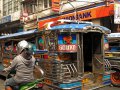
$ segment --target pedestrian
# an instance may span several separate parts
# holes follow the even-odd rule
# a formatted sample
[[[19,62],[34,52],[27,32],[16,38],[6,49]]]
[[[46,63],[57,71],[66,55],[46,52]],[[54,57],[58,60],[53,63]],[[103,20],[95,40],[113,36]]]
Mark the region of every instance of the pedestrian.
[[[20,84],[25,83],[31,82],[35,79],[34,78],[33,72],[35,64],[35,59],[31,52],[30,47],[28,42],[24,40],[20,41],[17,45],[17,50],[18,54],[13,60],[10,66],[4,69],[5,72],[10,72],[13,68],[16,72],[15,76],[14,76],[10,78],[5,81],[5,90],[12,90],[12,87]]]

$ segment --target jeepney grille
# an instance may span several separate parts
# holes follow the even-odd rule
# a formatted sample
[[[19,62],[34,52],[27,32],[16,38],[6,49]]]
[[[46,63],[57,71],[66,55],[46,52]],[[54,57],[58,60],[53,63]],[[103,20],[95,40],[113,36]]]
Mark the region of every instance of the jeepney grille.
[[[108,59],[104,59],[105,63],[105,71],[110,71],[111,69],[111,64]]]
[[[62,82],[67,82],[71,80],[74,81],[75,79],[79,79],[76,77],[78,77],[78,73],[75,63],[65,63],[60,61],[54,60],[50,60],[46,61],[48,60],[42,60],[44,61],[40,61],[40,66],[44,69],[45,73],[45,77],[50,79]]]

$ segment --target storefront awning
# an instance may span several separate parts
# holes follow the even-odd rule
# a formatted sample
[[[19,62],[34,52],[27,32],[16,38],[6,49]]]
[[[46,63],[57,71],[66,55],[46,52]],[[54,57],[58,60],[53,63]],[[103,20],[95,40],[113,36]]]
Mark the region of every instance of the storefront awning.
[[[35,29],[33,30],[27,31],[16,33],[8,35],[2,36],[0,36],[0,40],[3,39],[12,38],[13,37],[17,37],[25,35],[34,34],[38,32],[37,29]]]
[[[106,33],[110,33],[111,31],[111,30],[103,26],[97,25],[87,23],[83,23],[81,24],[67,24],[55,26],[52,27],[48,30],[65,30],[63,29],[68,30],[78,30],[79,33],[79,31],[83,32],[91,30],[99,30]]]

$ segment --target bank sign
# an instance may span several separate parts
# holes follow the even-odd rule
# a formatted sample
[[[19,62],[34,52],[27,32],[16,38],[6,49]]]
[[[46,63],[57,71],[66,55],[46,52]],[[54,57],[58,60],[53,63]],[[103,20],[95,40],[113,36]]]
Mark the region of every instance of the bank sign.
[[[77,46],[76,35],[74,34],[68,35],[70,34],[61,34],[59,35],[58,36],[58,51],[63,52],[76,52],[77,50]]]
[[[41,19],[38,24],[38,28],[41,28],[39,29],[43,28],[46,23],[50,22],[54,21],[53,22],[61,19],[74,20],[80,20],[78,21],[85,20],[89,20],[97,18],[106,17],[112,15],[110,13],[114,11],[114,4],[110,4],[110,5],[111,6],[107,7],[103,5],[104,6],[99,6],[87,9],[83,10],[77,10],[76,12],[68,13],[67,11],[67,14],[58,15],[50,18]]]

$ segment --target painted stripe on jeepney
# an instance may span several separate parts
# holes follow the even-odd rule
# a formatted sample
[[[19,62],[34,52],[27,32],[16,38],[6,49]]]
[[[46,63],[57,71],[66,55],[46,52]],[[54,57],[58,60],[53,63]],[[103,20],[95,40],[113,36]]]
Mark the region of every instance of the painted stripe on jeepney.
[[[110,75],[104,75],[103,78],[103,80],[107,80],[110,79]]]
[[[107,80],[102,83],[105,85],[111,84],[111,80]]]
[[[59,85],[60,88],[68,88],[81,87],[82,86],[81,82],[74,82],[70,83],[64,83]],[[78,90],[80,90],[79,88]]]

